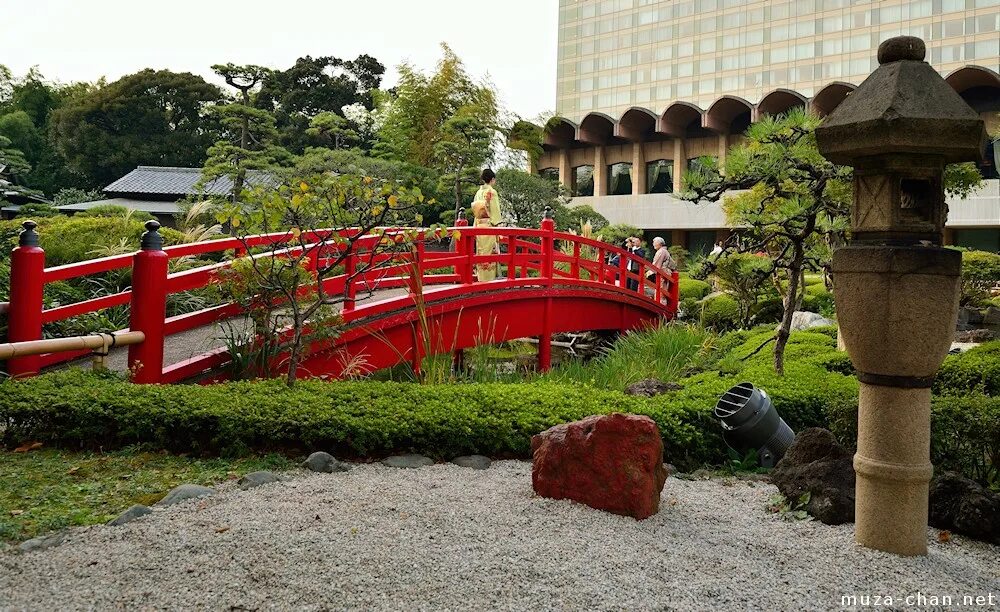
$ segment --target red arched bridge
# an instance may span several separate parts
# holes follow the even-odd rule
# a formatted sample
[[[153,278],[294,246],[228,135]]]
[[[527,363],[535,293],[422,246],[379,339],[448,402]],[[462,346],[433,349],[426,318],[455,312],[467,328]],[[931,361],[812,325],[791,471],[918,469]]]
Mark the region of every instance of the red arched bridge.
[[[45,368],[72,361],[117,343],[128,344],[128,368],[136,383],[171,383],[217,377],[231,359],[222,346],[174,363],[164,364],[164,347],[176,336],[201,329],[207,334],[219,323],[246,314],[244,305],[227,302],[177,316],[166,317],[166,296],[218,284],[221,273],[240,257],[282,257],[309,249],[307,265],[325,295],[340,296],[342,324],[335,337],[310,347],[301,363],[302,375],[341,377],[347,369],[371,371],[410,361],[416,370],[424,357],[517,338],[537,337],[539,368],[548,370],[554,333],[605,330],[628,331],[672,319],[678,304],[677,274],[654,268],[650,262],[604,242],[557,231],[548,218],[540,228],[471,228],[463,221],[448,230],[395,229],[316,231],[304,235],[290,232],[214,240],[161,248],[156,222],[149,222],[139,252],[48,268],[32,222],[28,222],[12,255],[8,345],[0,345],[0,358],[8,357],[7,368],[11,376],[31,376]],[[45,308],[43,295],[46,284],[126,269],[131,271],[132,286],[124,291],[79,302]],[[130,327],[112,334],[43,340],[43,326],[122,305],[130,305]],[[220,262],[172,273],[168,271],[171,259],[216,257]],[[476,282],[475,266],[491,264],[506,273],[494,281]],[[477,255],[475,243],[479,236],[495,236],[500,248],[490,255]],[[334,259],[341,263],[334,270],[325,265]]]

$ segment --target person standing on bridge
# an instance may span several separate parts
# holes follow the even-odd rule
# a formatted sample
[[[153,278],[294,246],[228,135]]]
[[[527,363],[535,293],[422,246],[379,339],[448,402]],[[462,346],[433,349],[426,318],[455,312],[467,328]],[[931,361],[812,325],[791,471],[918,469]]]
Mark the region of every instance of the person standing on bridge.
[[[497,226],[501,220],[501,208],[499,195],[494,186],[496,182],[496,174],[488,168],[483,170],[481,177],[483,184],[479,189],[472,204],[472,208],[475,218],[475,227],[488,228]],[[476,253],[481,256],[498,254],[499,252],[497,236],[476,236]],[[478,281],[483,282],[495,280],[497,276],[498,262],[476,264],[476,273]]]

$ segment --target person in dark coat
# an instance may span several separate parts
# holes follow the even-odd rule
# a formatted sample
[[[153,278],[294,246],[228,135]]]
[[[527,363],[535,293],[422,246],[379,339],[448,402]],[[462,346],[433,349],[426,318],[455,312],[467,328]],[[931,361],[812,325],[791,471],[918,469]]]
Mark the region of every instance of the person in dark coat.
[[[645,250],[642,246],[641,240],[637,237],[629,237],[630,244],[628,251],[636,257],[645,259]],[[627,263],[627,268],[630,273],[637,275],[641,273],[639,262],[631,260]],[[639,279],[628,277],[626,285],[630,290],[637,291],[639,287]]]

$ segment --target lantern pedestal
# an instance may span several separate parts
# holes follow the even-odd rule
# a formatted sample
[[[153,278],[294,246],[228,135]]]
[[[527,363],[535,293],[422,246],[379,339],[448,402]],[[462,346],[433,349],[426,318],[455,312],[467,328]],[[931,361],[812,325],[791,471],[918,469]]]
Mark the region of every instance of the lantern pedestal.
[[[842,337],[860,379],[858,441],[854,464],[857,475],[856,516],[856,540],[867,547],[903,555],[925,555],[929,482],[933,471],[929,458],[931,381],[950,348],[957,317],[961,254],[954,250],[924,247],[852,246],[836,250],[833,270],[836,281],[836,303]]]

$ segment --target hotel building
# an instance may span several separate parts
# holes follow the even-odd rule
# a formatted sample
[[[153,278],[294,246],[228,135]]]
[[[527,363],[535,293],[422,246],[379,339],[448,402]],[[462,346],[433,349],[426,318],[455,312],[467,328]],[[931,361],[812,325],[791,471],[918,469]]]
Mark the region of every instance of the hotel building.
[[[749,124],[763,116],[783,113],[794,107],[805,107],[821,115],[829,114],[877,66],[876,49],[885,38],[909,34],[926,40],[929,61],[986,121],[989,134],[1000,138],[1000,0],[560,0],[557,93],[557,117],[550,125],[537,171],[561,181],[574,194],[574,205],[589,205],[615,223],[629,223],[693,251],[705,251],[729,231],[720,205],[676,200],[683,172],[702,155],[716,156],[723,164],[728,147],[737,142]],[[1000,175],[996,172],[1000,146],[990,143],[982,169],[985,185],[966,200],[950,202],[947,242],[1000,252]]]

